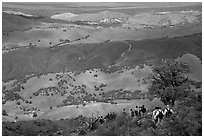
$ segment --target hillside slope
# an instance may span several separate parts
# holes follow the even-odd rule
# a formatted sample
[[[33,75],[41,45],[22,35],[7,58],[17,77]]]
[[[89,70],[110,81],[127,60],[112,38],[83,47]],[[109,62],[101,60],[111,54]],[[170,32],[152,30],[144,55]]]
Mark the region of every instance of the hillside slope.
[[[2,30],[3,32],[16,31],[21,31],[29,29],[34,23],[28,19],[21,17],[22,16],[13,15],[2,12]]]
[[[113,42],[98,44],[82,44],[65,46],[61,47],[51,48],[21,48],[17,50],[8,53],[4,53],[2,58],[3,82],[12,79],[16,79],[24,76],[30,73],[35,73],[37,74],[42,73],[55,72],[59,72],[66,68],[71,71],[81,71],[86,69],[95,68],[106,68],[110,65],[115,63],[118,60],[123,59],[122,54],[124,52],[128,49],[128,45],[122,41],[123,42]],[[149,60],[152,60],[164,58],[176,58],[186,53],[194,54],[201,59],[202,40],[201,37],[195,36],[187,36],[189,37],[167,38],[163,38],[147,40],[135,41],[131,41],[127,42],[132,45],[132,49],[127,54],[127,59],[123,65],[137,65],[145,62]],[[135,55],[130,53],[139,50],[143,52]],[[148,55],[142,57],[141,54]]]

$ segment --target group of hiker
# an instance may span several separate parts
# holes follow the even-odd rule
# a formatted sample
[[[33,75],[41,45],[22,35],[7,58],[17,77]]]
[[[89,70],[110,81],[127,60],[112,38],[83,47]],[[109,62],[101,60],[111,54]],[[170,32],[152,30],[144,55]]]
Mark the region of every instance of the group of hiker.
[[[162,110],[161,107],[156,106],[153,111],[148,113],[149,114],[153,115],[152,116],[152,118],[156,125],[161,124],[161,122],[164,117],[168,118],[169,117],[174,113],[173,108],[172,110],[168,104],[165,109]],[[144,105],[140,106],[136,106],[135,109],[130,109],[130,113],[129,115],[134,118],[134,117],[138,116],[140,117],[144,117],[145,114],[147,110]],[[125,109],[123,109],[123,114],[126,115],[127,113]]]
[[[172,108],[171,109],[169,105],[167,105],[167,107],[163,110],[162,111],[161,107],[155,107],[155,108],[152,113],[152,117],[157,125],[160,124],[161,124],[161,122],[164,117],[168,118],[169,117],[174,113],[175,113]]]
[[[102,124],[105,122],[108,122],[114,120],[117,116],[118,115],[114,112],[109,112],[109,114],[108,112],[106,116],[104,116],[94,117],[89,126],[90,129],[93,129],[94,127],[94,126]],[[131,110],[130,115],[133,117],[138,116],[142,116],[140,117],[144,116],[144,115],[147,110],[144,105],[140,106],[136,106],[135,109],[136,110],[130,109],[130,112]],[[127,115],[128,114],[125,110],[124,108],[123,110],[123,115]]]
[[[153,121],[157,124],[155,125],[161,124],[161,120],[165,117],[167,118],[171,116],[174,112],[170,107],[168,104],[167,106],[163,111],[160,106],[159,108],[158,106],[154,108],[154,110],[149,114],[152,114],[152,117]],[[87,122],[88,128],[86,128],[92,130],[96,128],[98,128],[96,127],[106,122],[109,122],[117,118],[117,113],[113,112],[108,112],[110,113],[106,113],[108,114],[104,116],[94,117],[92,119],[88,124]],[[139,116],[137,117],[141,117],[144,118],[147,111],[147,110],[144,105],[140,106],[136,106],[135,109],[130,109],[130,110],[129,114],[124,108],[122,114],[124,115],[128,115],[128,114],[132,117],[134,117],[132,118]]]
[[[145,114],[147,110],[144,105],[140,106],[136,106],[134,110],[132,109],[130,109],[130,113],[131,117],[140,116],[144,116],[144,114]],[[123,113],[125,111],[123,108]]]

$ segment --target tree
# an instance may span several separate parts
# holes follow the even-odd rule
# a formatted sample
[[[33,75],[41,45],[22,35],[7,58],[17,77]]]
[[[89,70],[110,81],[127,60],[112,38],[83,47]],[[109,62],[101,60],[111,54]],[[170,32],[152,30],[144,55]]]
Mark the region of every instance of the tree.
[[[154,67],[152,76],[150,77],[151,79],[152,84],[150,88],[149,89],[150,94],[153,95],[154,95],[161,99],[162,102],[167,105],[168,104],[172,106],[174,105],[175,101],[182,97],[184,97],[188,95],[189,91],[189,85],[186,85],[188,81],[188,77],[184,74],[188,72],[189,72],[189,68],[187,64],[178,62],[173,61],[175,60],[169,60],[169,59],[161,62],[161,64],[155,67]]]

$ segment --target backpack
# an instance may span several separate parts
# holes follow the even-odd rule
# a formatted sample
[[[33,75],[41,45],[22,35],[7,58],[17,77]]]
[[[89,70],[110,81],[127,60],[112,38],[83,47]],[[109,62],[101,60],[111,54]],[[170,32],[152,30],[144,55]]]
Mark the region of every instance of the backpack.
[[[146,108],[142,108],[141,111],[143,113],[147,112],[146,111]]]
[[[164,116],[163,114],[162,111],[157,111],[159,112],[158,116],[161,120]]]
[[[139,114],[137,110],[135,110],[135,115],[138,116]]]

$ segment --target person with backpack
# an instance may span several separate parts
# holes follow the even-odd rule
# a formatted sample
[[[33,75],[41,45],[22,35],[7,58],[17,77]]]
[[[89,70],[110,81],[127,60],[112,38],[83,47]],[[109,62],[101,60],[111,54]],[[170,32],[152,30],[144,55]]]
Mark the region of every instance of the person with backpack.
[[[171,116],[174,112],[173,109],[172,110],[168,104],[167,106],[164,110],[164,116],[167,118]]]
[[[146,107],[145,109],[144,105],[142,105],[139,111],[141,113],[138,113],[142,116],[144,116],[144,115],[146,111]]]
[[[137,105],[135,108],[135,116],[138,116],[139,114],[139,109]]]
[[[99,124],[103,124],[105,121],[103,116],[102,116],[100,117],[99,118],[99,122],[98,120]]]
[[[154,108],[152,116],[154,120],[154,121],[157,125],[161,124],[161,120],[162,120],[164,116],[163,112],[160,107],[155,107],[155,110]]]
[[[135,111],[134,113],[133,109],[130,109],[130,113],[131,117],[134,117],[135,115]]]

